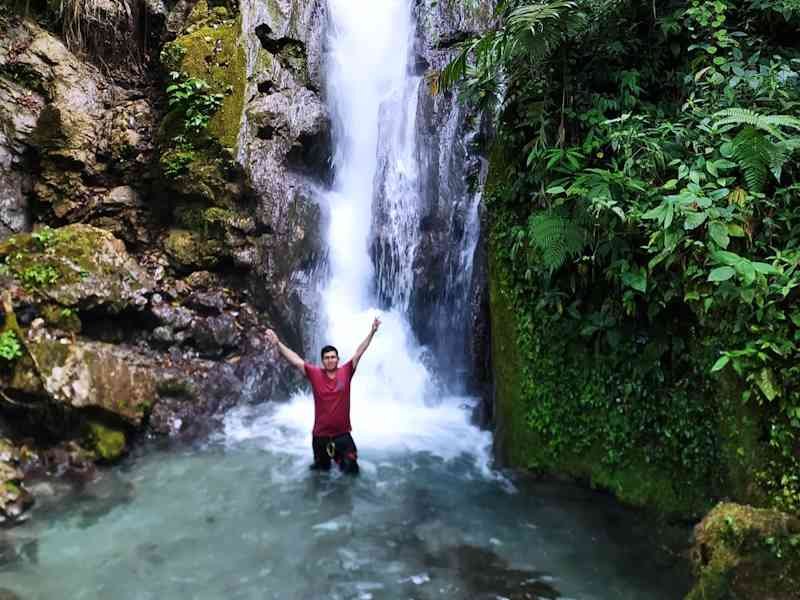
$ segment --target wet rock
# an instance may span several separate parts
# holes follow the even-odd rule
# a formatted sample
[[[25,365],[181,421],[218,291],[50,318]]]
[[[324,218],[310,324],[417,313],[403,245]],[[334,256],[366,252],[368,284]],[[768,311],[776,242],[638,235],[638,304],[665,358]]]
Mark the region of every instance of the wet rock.
[[[176,269],[184,271],[213,268],[217,266],[225,254],[223,245],[219,241],[206,239],[202,234],[183,229],[172,229],[168,233],[164,243],[164,249]]]
[[[160,323],[174,331],[186,329],[190,326],[195,316],[193,312],[186,308],[181,306],[173,306],[165,302],[161,302],[152,304],[150,309],[152,314],[157,318]]]
[[[117,186],[109,190],[105,194],[96,196],[93,210],[91,216],[86,218],[94,226],[109,231],[116,237],[134,246],[142,246],[148,243],[152,237],[151,230],[152,226],[147,209],[139,193],[133,188],[129,186]]]
[[[231,315],[224,314],[219,316],[200,319],[195,322],[191,330],[191,336],[201,355],[208,357],[219,357],[238,346],[240,335],[235,319]]]
[[[208,315],[217,315],[221,314],[227,302],[224,293],[219,290],[209,290],[207,291],[195,291],[191,293],[185,301],[185,305]]]
[[[120,458],[126,450],[126,437],[124,431],[96,421],[89,421],[87,425],[87,436],[88,447],[94,451],[99,459],[104,462],[112,462]]]
[[[36,297],[46,299],[62,306],[86,310],[100,307],[107,312],[116,313],[131,307],[143,307],[147,301],[146,295],[152,291],[154,284],[146,272],[127,254],[124,244],[107,231],[87,225],[75,224],[37,235],[20,235],[0,246],[0,256],[8,257],[7,262],[11,275]]]
[[[0,523],[19,521],[23,514],[33,503],[33,497],[24,487],[22,483],[25,475],[20,467],[19,452],[8,439],[0,439],[0,452],[5,458],[0,461]]]
[[[147,412],[157,400],[157,384],[158,364],[154,360],[122,346],[97,342],[71,341],[64,339],[55,339],[45,333],[27,340],[27,346],[36,360],[36,365],[30,365],[23,361],[18,362],[9,386],[11,391],[40,396],[44,395],[54,402],[71,408],[80,409],[92,408],[106,411],[135,426],[140,424]]]
[[[800,549],[796,541],[800,538],[800,518],[777,511],[729,503],[719,503],[695,528],[691,557],[697,581],[686,600],[743,600],[755,598],[769,598],[773,600],[795,600],[800,586]]]

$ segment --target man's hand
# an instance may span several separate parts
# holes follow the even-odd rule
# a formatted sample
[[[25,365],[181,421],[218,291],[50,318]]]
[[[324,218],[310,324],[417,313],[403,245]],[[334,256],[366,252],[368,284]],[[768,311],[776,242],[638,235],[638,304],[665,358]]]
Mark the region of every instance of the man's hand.
[[[372,334],[376,333],[381,323],[380,319],[376,316],[371,326],[371,332]]]
[[[277,348],[280,353],[289,363],[300,371],[304,373],[304,360],[296,353],[281,343],[276,333],[272,329],[268,329],[265,334],[267,341]]]

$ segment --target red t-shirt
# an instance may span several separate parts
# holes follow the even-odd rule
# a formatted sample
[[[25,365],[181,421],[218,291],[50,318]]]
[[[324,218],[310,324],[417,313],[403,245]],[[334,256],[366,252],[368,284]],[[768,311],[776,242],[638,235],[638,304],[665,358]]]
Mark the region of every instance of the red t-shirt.
[[[315,421],[312,433],[315,436],[335,436],[352,431],[349,417],[350,409],[350,384],[354,371],[352,361],[348,361],[337,368],[336,377],[331,380],[322,368],[306,362],[303,367],[312,387],[315,405]]]

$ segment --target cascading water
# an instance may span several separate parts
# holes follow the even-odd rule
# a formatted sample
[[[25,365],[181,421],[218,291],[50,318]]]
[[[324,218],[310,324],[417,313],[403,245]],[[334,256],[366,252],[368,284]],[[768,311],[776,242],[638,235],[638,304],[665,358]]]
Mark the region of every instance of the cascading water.
[[[409,56],[415,32],[408,0],[330,0],[328,7],[329,30],[327,65],[327,92],[334,130],[334,188],[320,200],[327,210],[330,279],[323,294],[322,317],[324,342],[336,345],[345,361],[365,336],[376,313],[375,274],[369,252],[374,197],[380,195],[388,209],[396,240],[396,269],[391,275],[396,292],[391,309],[380,314],[384,323],[361,362],[352,387],[352,417],[354,436],[367,463],[373,451],[402,448],[453,458],[463,453],[475,457],[487,472],[490,435],[471,426],[464,406],[471,398],[441,397],[431,373],[422,362],[423,349],[416,344],[405,315],[413,281],[411,258],[414,254],[420,202],[416,145],[416,105],[421,78],[409,73]],[[298,454],[308,455],[310,425],[313,421],[313,404],[308,394],[301,394],[257,426],[272,429],[272,437],[281,436],[283,448],[294,448]]]
[[[285,402],[249,406],[226,416],[226,430],[203,447],[161,449],[145,446],[122,467],[105,473],[70,500],[48,501],[54,490],[36,490],[40,499],[32,523],[0,535],[0,597],[9,589],[24,599],[168,599],[220,600],[408,599],[487,600],[531,598],[597,600],[675,600],[688,588],[681,572],[656,559],[647,526],[608,498],[569,486],[538,483],[516,476],[517,492],[488,466],[489,435],[469,425],[465,398],[442,397],[405,318],[412,286],[413,256],[418,250],[418,180],[431,163],[418,161],[414,152],[419,78],[407,72],[412,29],[410,0],[329,0],[328,95],[335,128],[335,184],[319,201],[328,210],[330,274],[321,308],[324,336],[347,358],[367,333],[373,316],[379,312],[385,322],[360,364],[352,388],[352,421],[363,472],[358,478],[308,471],[313,405],[307,393]],[[376,275],[367,251],[376,196],[388,207],[397,239],[391,282],[394,309],[382,312],[372,307]],[[462,238],[451,271],[464,270],[474,240]],[[242,0],[252,19],[244,20],[250,28],[259,17],[252,0]],[[465,195],[452,201],[470,204],[475,200]],[[297,0],[270,0],[287,7]]]

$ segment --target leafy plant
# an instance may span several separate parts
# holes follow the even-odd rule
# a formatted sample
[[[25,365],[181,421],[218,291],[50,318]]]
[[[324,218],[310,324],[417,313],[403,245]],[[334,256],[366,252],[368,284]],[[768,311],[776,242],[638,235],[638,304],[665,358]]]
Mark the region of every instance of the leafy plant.
[[[224,98],[223,94],[211,93],[208,83],[202,79],[187,76],[174,70],[169,76],[173,82],[167,87],[168,105],[170,109],[181,115],[184,128],[188,131],[196,134],[205,130],[211,118],[221,106]]]
[[[26,286],[33,288],[41,288],[41,287],[54,284],[59,278],[59,273],[55,268],[49,265],[34,264],[25,268],[20,275],[23,282]]]
[[[13,331],[9,330],[0,333],[0,358],[7,362],[10,362],[22,356],[21,346]]]

